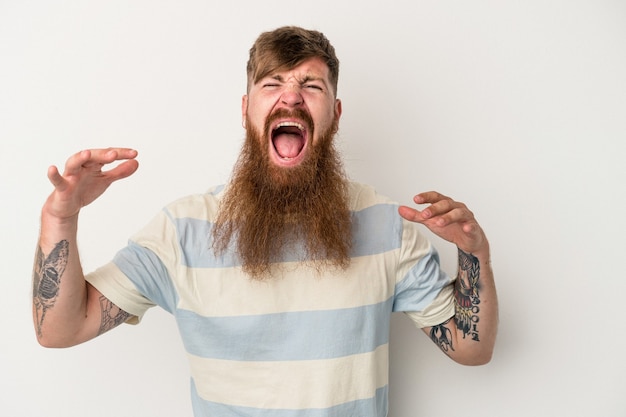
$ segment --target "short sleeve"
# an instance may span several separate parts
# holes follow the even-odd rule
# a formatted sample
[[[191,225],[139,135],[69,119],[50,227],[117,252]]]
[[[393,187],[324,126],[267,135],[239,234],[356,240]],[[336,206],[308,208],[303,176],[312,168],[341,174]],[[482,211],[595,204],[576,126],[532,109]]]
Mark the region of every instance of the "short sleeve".
[[[163,210],[139,232],[132,237],[126,247],[119,251],[111,262],[91,273],[86,276],[86,280],[117,306],[140,319],[150,307],[158,305],[171,313],[175,310],[178,299],[177,293],[171,277],[179,260],[179,248],[175,229],[166,210]]]
[[[438,253],[432,245],[420,232],[417,225],[407,221],[403,221],[402,246],[396,283],[393,310],[395,312],[404,312],[411,318],[417,327],[421,328],[436,325],[444,322],[454,315],[455,311],[453,295],[454,280],[441,269]]]
[[[112,262],[111,262],[86,275],[85,279],[108,299],[120,308],[136,317],[127,323],[137,324],[141,319],[147,310],[156,305],[140,293],[135,286],[121,270]]]

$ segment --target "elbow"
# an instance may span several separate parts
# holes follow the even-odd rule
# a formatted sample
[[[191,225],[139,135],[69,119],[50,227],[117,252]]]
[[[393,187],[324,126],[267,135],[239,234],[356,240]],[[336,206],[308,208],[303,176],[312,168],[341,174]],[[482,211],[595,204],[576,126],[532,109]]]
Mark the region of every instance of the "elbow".
[[[53,338],[47,337],[41,334],[37,333],[37,341],[41,347],[48,348],[66,348],[74,345],[69,343],[64,343],[63,341]]]
[[[62,336],[49,329],[46,331],[40,328],[36,328],[35,333],[38,344],[42,347],[47,348],[66,348],[74,346],[79,343],[72,339]]]
[[[487,364],[491,362],[493,355],[493,349],[486,349],[479,352],[474,352],[473,354],[460,357],[454,358],[456,362],[462,365],[469,366],[482,366]]]
[[[482,366],[487,364],[490,363],[492,358],[491,355],[487,356],[488,355],[485,355],[469,360],[462,364],[466,366]]]
[[[63,346],[61,346],[53,340],[51,340],[48,338],[40,334],[36,334],[37,341],[40,346],[46,348],[59,348]]]

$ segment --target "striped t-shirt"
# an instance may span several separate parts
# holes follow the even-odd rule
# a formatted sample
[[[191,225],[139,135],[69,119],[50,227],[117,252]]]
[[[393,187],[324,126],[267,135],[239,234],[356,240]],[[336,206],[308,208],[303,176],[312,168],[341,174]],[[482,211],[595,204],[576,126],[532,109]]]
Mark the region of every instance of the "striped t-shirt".
[[[224,187],[218,187],[205,194],[186,197],[167,206],[117,254],[113,261],[87,276],[87,280],[116,305],[140,319],[149,307],[158,305],[174,315],[190,362],[192,402],[195,416],[316,417],[380,417],[387,416],[389,327],[391,312],[406,312],[419,328],[439,324],[453,316],[452,279],[440,270],[437,252],[418,230],[418,225],[401,219],[397,211],[398,205],[366,186],[352,183],[350,187],[350,205],[353,222],[353,242],[350,266],[345,270],[333,270],[320,274],[315,268],[298,262],[298,249],[284,257],[278,276],[262,281],[253,280],[243,273],[236,254],[232,252],[216,257],[212,249],[211,232]]]

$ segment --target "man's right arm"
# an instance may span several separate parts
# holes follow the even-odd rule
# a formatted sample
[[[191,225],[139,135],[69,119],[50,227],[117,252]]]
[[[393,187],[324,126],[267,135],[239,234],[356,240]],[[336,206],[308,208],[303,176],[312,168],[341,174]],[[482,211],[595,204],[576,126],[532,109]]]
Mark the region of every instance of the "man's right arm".
[[[89,340],[127,320],[130,315],[118,308],[93,287],[85,281],[77,247],[78,216],[80,209],[100,196],[112,182],[130,175],[136,171],[138,165],[135,159],[137,152],[129,149],[117,148],[99,150],[83,151],[69,158],[62,176],[54,166],[49,169],[48,176],[55,188],[42,209],[40,236],[33,269],[33,317],[37,338],[40,344],[49,347],[67,347]],[[125,160],[113,169],[103,172],[102,167],[113,162]]]

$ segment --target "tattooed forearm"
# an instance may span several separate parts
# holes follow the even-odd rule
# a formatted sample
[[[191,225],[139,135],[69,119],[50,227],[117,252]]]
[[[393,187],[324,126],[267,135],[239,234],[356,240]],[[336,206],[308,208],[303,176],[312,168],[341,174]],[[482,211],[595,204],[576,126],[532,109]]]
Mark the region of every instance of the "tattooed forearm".
[[[464,338],[469,335],[472,339],[479,342],[479,334],[477,326],[479,319],[478,314],[480,310],[479,282],[480,272],[480,264],[478,258],[459,249],[458,253],[459,259],[459,269],[454,291],[455,297],[455,305],[456,309],[455,320],[457,327],[462,333]]]
[[[104,296],[101,296],[99,300],[101,307],[101,324],[97,335],[100,335],[126,321],[131,315],[118,307]]]
[[[432,341],[439,346],[442,351],[446,353],[450,350],[454,351],[452,340],[452,332],[446,325],[450,322],[451,318],[445,322],[441,324],[431,327],[430,332],[430,336]]]
[[[68,261],[69,248],[69,244],[67,240],[63,240],[58,243],[46,258],[40,246],[38,247],[33,270],[33,302],[35,310],[35,322],[38,334],[41,335],[41,329],[47,310],[53,307],[56,301],[59,291],[60,282]]]

